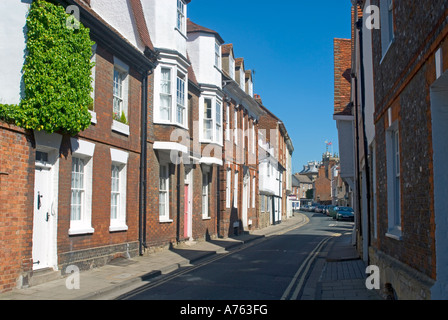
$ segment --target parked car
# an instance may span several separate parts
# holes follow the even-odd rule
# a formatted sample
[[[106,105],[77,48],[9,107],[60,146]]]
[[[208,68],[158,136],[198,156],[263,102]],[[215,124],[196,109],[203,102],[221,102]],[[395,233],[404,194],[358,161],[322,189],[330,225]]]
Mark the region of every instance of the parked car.
[[[330,216],[330,210],[336,206],[333,205],[330,205],[326,206],[325,214],[328,216]]]
[[[300,209],[302,211],[308,211],[308,205],[302,205]]]
[[[322,205],[318,205],[315,210],[316,213],[323,213],[324,207],[326,207]]]
[[[328,215],[334,219],[336,219],[336,209],[339,207],[337,206],[333,206],[329,209],[329,213]]]
[[[354,221],[354,210],[350,207],[337,207],[336,214],[336,220],[347,220]]]

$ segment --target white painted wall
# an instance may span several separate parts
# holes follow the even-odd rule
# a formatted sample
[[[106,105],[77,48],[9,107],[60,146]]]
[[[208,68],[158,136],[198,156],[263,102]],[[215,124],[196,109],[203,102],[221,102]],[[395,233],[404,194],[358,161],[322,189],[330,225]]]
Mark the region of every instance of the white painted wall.
[[[0,3],[0,12],[2,12],[2,17],[0,20],[0,68],[2,71],[0,74],[0,104],[18,104],[21,98],[22,69],[24,64],[26,43],[25,42],[25,32],[26,18],[32,1],[2,0]]]
[[[186,40],[186,24],[183,31],[177,29],[177,0],[141,0],[148,28],[153,44],[156,48],[174,50],[186,57],[187,53]],[[185,9],[185,16],[187,17],[188,12],[186,4]]]
[[[132,44],[137,48],[143,52],[145,48],[140,39],[133,15],[131,6],[128,0],[92,0],[91,5],[92,9],[104,19],[109,24],[115,29]]]
[[[340,165],[340,172],[341,178],[349,184],[353,189],[353,181],[355,172],[354,143],[354,124],[352,119],[351,121],[349,116],[346,121],[341,119],[337,120],[338,137],[339,141]]]
[[[373,141],[375,137],[374,115],[375,109],[374,85],[373,74],[372,42],[372,30],[367,29],[365,22],[363,25],[363,53],[365,88],[365,113],[366,135],[369,147]],[[366,2],[365,9],[369,6],[371,1],[367,0]]]
[[[187,48],[192,65],[198,82],[204,84],[214,85],[220,88],[222,87],[222,73],[215,66],[215,47],[216,39],[214,35],[203,33],[194,33],[189,35],[187,44]]]

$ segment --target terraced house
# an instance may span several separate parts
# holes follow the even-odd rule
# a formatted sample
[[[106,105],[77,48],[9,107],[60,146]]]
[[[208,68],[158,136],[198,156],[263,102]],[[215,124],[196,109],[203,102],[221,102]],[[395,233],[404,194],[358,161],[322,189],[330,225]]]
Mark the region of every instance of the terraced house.
[[[444,1],[425,1],[411,4],[401,1],[385,0],[355,1],[352,13],[353,32],[351,41],[337,41],[336,53],[347,52],[336,56],[335,73],[344,78],[344,68],[338,70],[339,56],[350,76],[344,83],[348,82],[350,100],[336,109],[335,117],[341,135],[351,142],[352,149],[341,150],[341,176],[353,188],[355,196],[357,246],[364,260],[379,267],[381,285],[391,299],[446,299],[448,279],[447,248],[446,190],[447,172],[445,161],[447,146],[447,121],[446,112],[448,55],[447,24],[448,4]],[[376,28],[369,25],[371,14],[377,14],[382,25]],[[336,89],[336,102],[341,97]]]
[[[244,68],[244,61],[234,57],[232,45],[226,45],[219,33],[194,23],[187,19],[189,0],[60,0],[53,6],[60,15],[56,24],[62,31],[68,29],[76,36],[78,26],[87,27],[90,40],[82,58],[87,75],[68,79],[69,84],[84,83],[84,92],[92,103],[80,105],[75,101],[45,121],[52,124],[59,115],[71,114],[71,121],[62,122],[69,125],[87,119],[85,128],[80,127],[76,132],[60,129],[48,133],[43,125],[37,127],[18,121],[22,104],[30,93],[52,92],[55,87],[36,86],[31,90],[25,87],[22,70],[26,64],[27,36],[24,32],[31,8],[45,8],[51,4],[43,0],[0,2],[0,10],[7,13],[0,23],[0,64],[4,71],[0,80],[0,292],[31,285],[65,275],[68,266],[84,270],[107,264],[117,258],[130,258],[191,241],[201,241],[216,237],[226,237],[262,227],[259,208],[259,118],[267,112],[253,97],[252,73]],[[30,112],[37,114],[55,101],[49,99]],[[287,167],[287,156],[279,155],[283,167]],[[52,19],[49,10],[37,17]],[[46,61],[47,65],[57,71],[56,65]],[[280,130],[285,137],[286,129],[281,126]],[[66,12],[75,16],[75,21]]]

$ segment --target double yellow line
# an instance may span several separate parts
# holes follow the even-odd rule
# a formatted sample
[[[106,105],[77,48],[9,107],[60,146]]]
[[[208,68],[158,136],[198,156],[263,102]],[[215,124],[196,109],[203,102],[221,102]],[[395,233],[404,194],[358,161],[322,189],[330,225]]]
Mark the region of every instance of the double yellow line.
[[[329,240],[334,237],[330,236],[323,239],[313,250],[307,257],[301,265],[294,276],[281,298],[281,300],[286,300],[290,294],[300,275],[302,275],[299,280],[296,286],[294,291],[289,300],[296,300],[303,286],[310,268],[319,253]]]

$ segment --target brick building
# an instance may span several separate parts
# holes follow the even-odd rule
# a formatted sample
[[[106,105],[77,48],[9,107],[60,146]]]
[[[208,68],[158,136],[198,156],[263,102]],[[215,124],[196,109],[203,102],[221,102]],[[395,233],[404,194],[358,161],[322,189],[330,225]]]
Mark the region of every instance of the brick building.
[[[259,192],[258,177],[259,170],[258,151],[258,121],[263,112],[253,97],[253,84],[250,70],[245,70],[243,58],[235,58],[233,44],[227,44],[222,46],[222,62],[224,102],[225,131],[223,138],[224,143],[223,156],[223,165],[220,172],[220,218],[219,222],[220,234],[224,236],[238,234],[259,228],[258,196]]]
[[[259,124],[260,131],[259,136],[260,192],[260,218],[264,227],[270,224],[276,224],[288,218],[292,212],[292,208],[288,203],[288,196],[292,190],[291,178],[289,177],[292,175],[290,162],[294,147],[283,122],[268,109],[264,106],[260,95],[254,95],[265,114],[260,117]],[[288,207],[291,211],[288,213]]]
[[[59,0],[60,6],[76,5],[79,9],[81,22],[90,29],[91,39],[96,42],[91,57],[96,66],[92,69],[93,101],[91,126],[74,137],[27,130],[0,121],[0,292],[37,283],[39,276],[64,276],[67,266],[76,265],[81,271],[104,265],[116,258],[128,258],[171,246],[184,241],[202,240],[219,236],[225,237],[262,227],[259,209],[259,119],[266,111],[253,97],[252,73],[244,68],[244,59],[235,59],[231,45],[223,46],[224,42],[218,33],[187,20],[187,0],[115,1]],[[21,72],[26,41],[23,32],[30,3],[1,2],[0,7],[8,16],[0,22],[0,28],[10,30],[3,39],[9,50],[0,52],[0,64],[9,78],[1,77],[0,103],[19,104],[21,97]],[[283,171],[289,170],[293,148],[284,126],[277,118],[275,144],[279,146],[275,156]],[[287,178],[280,177],[281,194],[278,201],[286,209]]]
[[[96,42],[92,52],[92,60],[97,64],[92,72],[94,105],[91,111],[92,125],[76,137],[27,131],[1,123],[2,151],[1,155],[2,187],[1,196],[7,211],[2,211],[2,225],[7,226],[10,232],[1,231],[2,251],[1,268],[8,268],[7,272],[1,272],[0,291],[35,283],[39,276],[61,270],[62,274],[68,265],[76,265],[82,270],[102,265],[119,256],[133,256],[139,254],[139,202],[141,149],[141,120],[149,88],[147,76],[155,67],[155,52],[142,22],[141,1],[131,1],[122,18],[141,22],[130,26],[139,38],[129,42],[123,34],[88,5],[79,1],[61,1],[61,5],[76,4],[80,10],[81,22],[90,29],[91,39]],[[16,28],[18,32],[8,34],[12,43],[17,43],[17,35],[22,33],[29,4],[7,4],[8,18],[2,22]],[[9,54],[19,60],[14,62],[13,66],[22,66],[24,61],[21,54],[15,55],[15,51],[24,47],[26,43],[22,38],[21,46],[11,46]],[[3,149],[14,151],[16,164],[9,161]],[[8,74],[20,73],[20,68],[8,69]],[[127,122],[121,123],[115,114],[125,116]],[[9,198],[9,192],[17,192],[17,197]],[[8,235],[15,235],[12,242]],[[18,99],[8,103],[19,103]],[[18,91],[15,96],[20,97]],[[14,145],[16,150],[10,148]]]
[[[355,158],[355,199],[358,208],[356,228],[358,248],[366,261],[379,267],[381,287],[389,297],[401,299],[447,299],[448,269],[446,203],[447,171],[445,161],[447,147],[446,104],[448,56],[447,26],[448,4],[444,1],[419,2],[413,5],[393,0],[358,1],[352,12],[353,31],[352,78],[351,101],[353,128],[353,154]],[[376,13],[381,23],[381,28],[368,28],[368,16]],[[368,5],[375,5],[379,12],[366,12]]]

